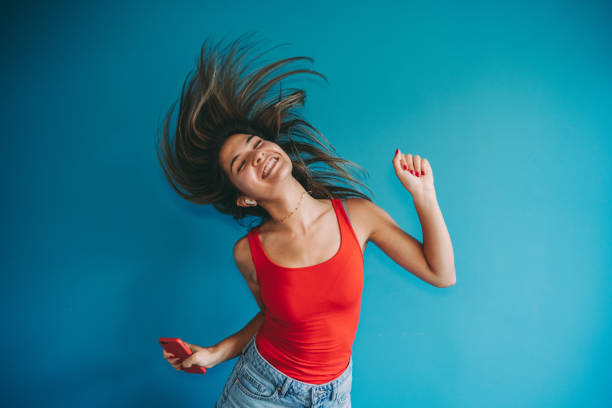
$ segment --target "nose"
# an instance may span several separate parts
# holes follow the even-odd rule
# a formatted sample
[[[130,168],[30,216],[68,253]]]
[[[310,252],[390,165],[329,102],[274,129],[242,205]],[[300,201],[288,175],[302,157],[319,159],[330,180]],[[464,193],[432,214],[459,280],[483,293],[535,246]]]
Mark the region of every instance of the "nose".
[[[254,165],[256,166],[258,165],[263,161],[265,157],[265,153],[263,151],[259,150],[255,152],[254,159]]]

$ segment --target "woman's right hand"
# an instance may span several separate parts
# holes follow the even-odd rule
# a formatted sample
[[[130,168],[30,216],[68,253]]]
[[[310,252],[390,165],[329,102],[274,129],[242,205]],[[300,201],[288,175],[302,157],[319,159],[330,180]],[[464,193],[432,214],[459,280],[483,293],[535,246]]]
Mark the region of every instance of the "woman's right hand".
[[[177,357],[163,349],[163,357],[178,371],[192,366],[193,365],[202,366],[208,369],[213,367],[223,361],[219,356],[218,351],[213,347],[203,347],[185,342],[184,343],[189,347],[193,354],[183,360]],[[185,366],[182,364],[186,362]]]
[[[166,350],[162,348],[163,354],[163,356],[177,371],[181,369],[180,367],[181,363],[179,358],[174,356],[174,354],[166,352]]]

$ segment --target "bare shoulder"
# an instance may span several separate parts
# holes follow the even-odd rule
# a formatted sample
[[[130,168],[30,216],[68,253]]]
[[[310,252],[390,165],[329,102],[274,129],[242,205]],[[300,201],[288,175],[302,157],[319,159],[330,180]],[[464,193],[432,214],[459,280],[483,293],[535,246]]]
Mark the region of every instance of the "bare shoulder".
[[[254,263],[253,262],[250,250],[247,234],[236,241],[233,248],[233,254],[235,262],[237,266],[241,273],[247,281],[257,282]]]
[[[345,200],[350,219],[354,229],[359,229],[360,235],[364,236],[369,240],[381,222],[388,222],[392,220],[388,213],[372,201],[363,198],[355,197]]]
[[[260,288],[250,250],[248,239],[248,235],[245,235],[236,242],[233,249],[233,253],[236,264],[241,273],[245,279],[249,288],[253,295],[261,311],[265,314],[266,307],[261,296]]]
[[[362,212],[367,211],[373,206],[375,206],[375,204],[371,201],[363,198],[357,197],[350,197],[352,198],[347,198],[345,201],[349,209],[353,209],[358,212]]]

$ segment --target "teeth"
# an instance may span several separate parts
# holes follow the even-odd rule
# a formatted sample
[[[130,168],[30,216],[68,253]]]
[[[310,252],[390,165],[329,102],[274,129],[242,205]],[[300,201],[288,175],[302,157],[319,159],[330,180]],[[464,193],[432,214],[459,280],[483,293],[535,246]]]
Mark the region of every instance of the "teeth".
[[[278,160],[278,158],[272,158],[266,165],[266,166],[263,171],[262,178],[266,177],[273,166]]]

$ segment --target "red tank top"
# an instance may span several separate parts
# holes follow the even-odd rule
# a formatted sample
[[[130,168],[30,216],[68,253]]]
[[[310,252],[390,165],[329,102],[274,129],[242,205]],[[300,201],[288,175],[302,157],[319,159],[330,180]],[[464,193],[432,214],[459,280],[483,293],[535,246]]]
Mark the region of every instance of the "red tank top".
[[[328,382],[340,376],[348,366],[358,325],[364,277],[362,251],[340,199],[331,199],[340,231],[340,247],[333,257],[317,265],[297,268],[282,267],[272,262],[265,253],[257,232],[258,226],[249,231],[248,239],[263,302],[266,308],[264,321],[257,333],[255,341],[260,354],[277,369],[288,376],[305,383],[320,384]]]

